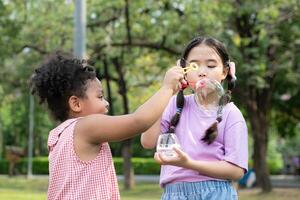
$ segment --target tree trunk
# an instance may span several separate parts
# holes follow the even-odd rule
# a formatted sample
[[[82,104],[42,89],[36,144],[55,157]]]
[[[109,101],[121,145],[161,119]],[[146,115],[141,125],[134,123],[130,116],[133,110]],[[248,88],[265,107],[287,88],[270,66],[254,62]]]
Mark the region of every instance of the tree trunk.
[[[131,160],[132,156],[132,139],[128,139],[122,142],[122,149],[123,165],[124,182],[124,186],[125,190],[129,190],[133,188],[135,185],[134,176],[134,172]]]
[[[128,139],[122,142],[122,154],[124,161],[123,165],[123,169],[125,180],[124,185],[126,190],[133,188],[135,184],[134,179],[134,172],[131,160],[132,154],[132,139]],[[122,96],[123,100],[123,104],[125,112],[125,114],[129,113],[129,108],[128,104],[127,91],[126,83],[124,78],[124,74],[122,70],[119,70],[121,79],[120,80],[120,93]],[[130,45],[132,41],[131,36],[130,18],[129,15],[129,4],[128,0],[125,0],[125,9],[126,29],[128,42]]]
[[[254,170],[256,174],[257,181],[257,185],[262,188],[263,193],[264,192],[270,192],[272,189],[271,180],[270,182],[269,173],[266,157],[267,157],[268,134],[268,126],[266,113],[261,112],[260,109],[253,109],[253,108],[257,108],[252,106],[252,109],[251,106],[249,110],[248,108],[248,113],[252,113],[250,115],[250,119],[252,130],[254,146],[254,153],[253,158],[254,166]]]
[[[2,124],[1,115],[0,117],[0,162],[2,160],[3,156],[3,147],[4,146],[3,143],[4,145],[3,137],[4,139],[2,129]]]
[[[260,89],[252,85],[248,85],[246,90],[242,91],[246,97],[247,107],[247,112],[249,116],[252,130],[252,134],[254,145],[254,151],[253,158],[254,166],[253,166],[256,173],[257,183],[258,186],[261,187],[263,192],[270,192],[272,188],[269,176],[269,173],[266,158],[267,154],[268,136],[268,127],[267,114],[270,109],[272,89],[266,86],[264,89]],[[258,38],[259,30],[255,28],[257,24],[257,12],[253,10],[253,13],[244,12],[240,12],[235,18],[234,23],[236,29],[242,39],[248,39],[250,42],[245,46],[241,45],[240,48],[241,54],[243,55],[243,59],[245,63],[251,64],[255,63],[256,55],[248,50],[256,47],[257,48],[260,46]],[[272,84],[273,77],[264,76],[265,81],[271,85]],[[236,1],[235,3],[238,8],[245,5],[243,5],[242,1]],[[253,75],[250,71],[247,75],[249,77]]]
[[[104,70],[104,77],[106,81],[107,95],[108,101],[110,105],[109,112],[110,115],[114,115],[113,101],[111,92],[111,88],[110,81],[111,79],[108,68],[108,63],[106,59],[106,58],[105,56],[103,60]]]
[[[132,189],[135,185],[134,178],[134,172],[131,161],[132,153],[132,139],[128,139],[122,142],[122,154],[124,162],[123,165],[124,182],[124,186],[125,190],[128,190]],[[118,74],[119,88],[119,93],[122,97],[123,106],[124,110],[124,114],[128,114],[129,112],[129,108],[127,94],[127,90],[126,83],[122,66],[120,63],[118,58],[113,58],[112,61],[115,67]]]

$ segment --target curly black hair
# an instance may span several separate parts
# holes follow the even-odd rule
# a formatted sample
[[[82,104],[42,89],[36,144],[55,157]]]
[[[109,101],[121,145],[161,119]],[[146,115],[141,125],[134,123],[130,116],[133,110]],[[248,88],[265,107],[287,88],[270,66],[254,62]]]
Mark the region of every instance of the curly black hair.
[[[32,94],[36,94],[39,98],[41,103],[47,103],[48,107],[55,119],[62,121],[68,119],[69,106],[68,103],[69,98],[73,95],[82,98],[86,97],[85,93],[87,89],[88,80],[92,80],[96,78],[96,73],[92,66],[87,65],[87,61],[74,58],[72,55],[59,52],[49,56],[44,62],[41,66],[36,69],[32,76],[30,83]]]

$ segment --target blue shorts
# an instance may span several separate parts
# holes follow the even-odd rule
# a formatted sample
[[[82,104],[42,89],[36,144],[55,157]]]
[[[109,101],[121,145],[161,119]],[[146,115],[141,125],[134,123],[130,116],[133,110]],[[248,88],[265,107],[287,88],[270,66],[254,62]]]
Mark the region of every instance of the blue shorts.
[[[237,193],[232,184],[230,181],[220,181],[210,180],[212,181],[190,182],[183,182],[171,184],[167,184],[164,188],[164,192],[161,199],[164,200],[237,200],[238,198]]]

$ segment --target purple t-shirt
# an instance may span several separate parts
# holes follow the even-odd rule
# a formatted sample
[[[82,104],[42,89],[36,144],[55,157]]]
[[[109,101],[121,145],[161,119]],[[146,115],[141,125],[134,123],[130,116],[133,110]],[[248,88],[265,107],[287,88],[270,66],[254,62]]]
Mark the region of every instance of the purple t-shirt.
[[[207,110],[202,107],[197,105],[193,95],[185,96],[185,103],[182,111],[180,120],[176,128],[175,133],[178,138],[182,150],[188,154],[193,160],[214,161],[227,161],[248,171],[248,133],[246,123],[240,111],[232,102],[227,104],[223,109],[222,116],[222,120],[218,125],[218,135],[214,142],[209,145],[202,141],[201,139],[204,135],[207,128],[216,120],[217,112],[217,108],[213,109]],[[161,165],[160,184],[162,186],[169,183],[184,182],[195,182],[209,180],[218,180],[218,179],[202,175],[198,172],[194,170],[168,165]],[[170,101],[162,116],[161,125],[161,130],[163,133],[167,131],[169,127],[171,118],[173,117],[176,112],[176,97],[173,97]]]

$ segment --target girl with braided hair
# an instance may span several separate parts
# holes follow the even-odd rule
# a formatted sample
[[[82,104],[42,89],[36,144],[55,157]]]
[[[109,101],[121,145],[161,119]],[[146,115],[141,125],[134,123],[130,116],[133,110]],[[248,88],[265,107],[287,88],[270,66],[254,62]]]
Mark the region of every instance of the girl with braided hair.
[[[134,113],[120,116],[111,116],[107,115],[109,104],[104,98],[102,85],[97,77],[94,69],[79,60],[67,55],[59,54],[50,57],[48,60],[35,70],[31,80],[31,86],[33,91],[40,99],[41,103],[46,103],[48,107],[55,119],[61,122],[57,127],[50,131],[48,138],[49,162],[49,183],[47,197],[48,200],[68,199],[78,199],[119,200],[120,198],[116,175],[108,142],[124,140],[144,131],[152,125],[162,113],[173,94],[177,92],[183,77],[183,70],[176,65],[167,71],[161,88],[147,101],[137,109]],[[160,99],[159,103],[156,99]]]
[[[154,158],[161,165],[160,185],[164,188],[164,192],[162,196],[162,200],[173,199],[184,199],[188,200],[209,199],[227,200],[232,199],[237,199],[237,193],[232,185],[232,180],[237,180],[241,178],[248,169],[248,133],[246,123],[239,109],[230,101],[232,91],[235,85],[235,64],[229,60],[229,56],[225,47],[222,43],[213,38],[197,37],[190,42],[185,49],[181,58],[178,63],[185,71],[185,78],[189,86],[195,92],[190,95],[184,95],[182,90],[178,92],[177,96],[172,98],[160,119],[152,127],[142,134],[141,139],[141,143],[144,148],[154,148],[160,133],[175,133],[180,144],[180,148],[174,146],[175,156],[168,157],[162,153],[156,152]],[[207,80],[221,84],[227,83],[227,89],[221,95],[218,101],[216,101],[216,93],[208,90],[204,85],[210,83]]]

